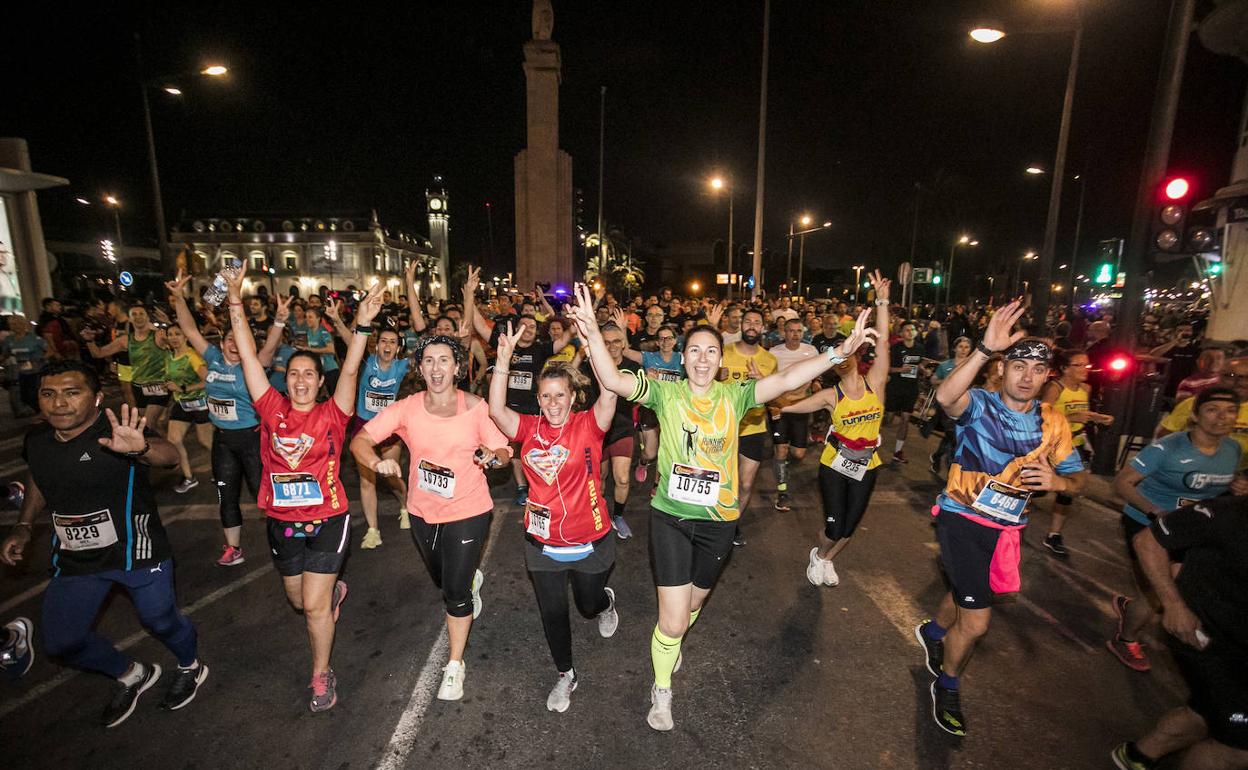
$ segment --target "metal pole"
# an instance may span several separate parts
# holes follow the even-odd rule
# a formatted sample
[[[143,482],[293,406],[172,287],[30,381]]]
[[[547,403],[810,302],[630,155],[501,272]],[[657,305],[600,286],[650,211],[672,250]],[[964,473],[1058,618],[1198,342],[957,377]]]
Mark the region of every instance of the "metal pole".
[[[917,241],[919,225],[919,216],[920,196],[922,189],[921,183],[915,182],[915,206],[912,230],[912,238],[909,263],[913,272],[917,254]],[[903,306],[906,306],[905,286],[903,288]]]
[[[1080,192],[1071,258],[1068,267],[1068,277],[1069,291],[1067,305],[1068,313],[1072,313],[1075,304],[1074,291],[1074,278],[1080,243],[1082,222],[1084,211],[1086,192],[1086,172],[1078,177],[1080,184]]]
[[[608,270],[604,257],[605,243],[606,239],[603,230],[603,190],[605,141],[605,101],[606,87],[601,85],[600,94],[600,121],[599,154],[598,197],[597,223],[599,268],[600,272],[606,274]]]
[[[1040,254],[1040,261],[1033,302],[1036,323],[1042,334],[1047,333],[1047,321],[1051,295],[1052,276],[1069,134],[1076,80],[1083,30],[1079,7],[1076,2],[1074,9],[1076,22],[1062,110],[1056,154],[1052,176],[1049,204],[1043,245]]]
[[[791,282],[791,275],[792,249],[794,237],[793,221],[790,222],[787,247],[786,272],[785,283],[788,284]]]
[[[761,290],[763,218],[765,162],[767,95],[769,51],[769,22],[770,0],[764,0],[764,14],[759,117],[758,154],[756,184],[755,216],[753,240],[753,252],[752,269],[756,279],[751,298],[757,299]]]
[[[803,285],[804,250],[805,232],[800,236],[799,255],[799,268],[797,284],[798,293],[799,297],[802,293]]]
[[[732,300],[734,287],[733,268],[734,255],[733,251],[734,247],[733,240],[733,205],[735,192],[733,179],[729,176],[728,181],[729,207],[728,236],[727,244],[728,248],[728,263],[727,261],[729,280],[727,294],[728,301]]]
[[[859,304],[859,295],[861,267],[857,266],[855,268],[854,302],[855,306]]]
[[[495,252],[494,241],[494,237],[492,223],[492,207],[491,203],[487,201],[485,205],[487,214],[487,221],[489,244],[489,249],[491,265],[494,265]]]
[[[149,99],[147,92],[148,88],[143,73],[141,38],[135,33],[136,59],[143,109],[147,148],[148,162],[152,184],[158,241],[158,246],[162,267],[166,274],[172,275],[176,273],[176,266],[169,262],[170,254],[161,187],[159,175]]]
[[[945,277],[946,289],[946,308],[951,304],[951,291],[952,275],[954,262],[954,258],[958,242],[956,239],[951,247],[947,273]]]

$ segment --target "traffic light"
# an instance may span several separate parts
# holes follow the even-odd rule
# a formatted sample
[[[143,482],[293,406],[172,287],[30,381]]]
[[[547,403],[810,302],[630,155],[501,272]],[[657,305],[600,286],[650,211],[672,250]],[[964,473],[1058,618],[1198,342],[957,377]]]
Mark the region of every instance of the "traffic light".
[[[1111,263],[1102,263],[1098,266],[1092,282],[1101,285],[1108,285],[1114,283],[1115,278],[1114,271],[1114,265]]]
[[[1160,255],[1167,256],[1184,254],[1186,243],[1186,228],[1189,209],[1188,197],[1192,187],[1185,177],[1173,177],[1165,180],[1161,189],[1152,228],[1152,249]]]
[[[942,281],[942,276],[936,273],[932,278],[931,284],[939,286]]]

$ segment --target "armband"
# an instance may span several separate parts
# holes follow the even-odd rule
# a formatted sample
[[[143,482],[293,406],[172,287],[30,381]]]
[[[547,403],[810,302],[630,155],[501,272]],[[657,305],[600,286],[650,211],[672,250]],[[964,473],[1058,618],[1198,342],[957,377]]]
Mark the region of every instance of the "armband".
[[[983,354],[987,357],[992,357],[997,352],[990,349],[981,341],[976,344],[975,349]]]
[[[363,326],[357,325],[354,329],[354,333],[366,336],[370,336],[373,330],[371,326]]]

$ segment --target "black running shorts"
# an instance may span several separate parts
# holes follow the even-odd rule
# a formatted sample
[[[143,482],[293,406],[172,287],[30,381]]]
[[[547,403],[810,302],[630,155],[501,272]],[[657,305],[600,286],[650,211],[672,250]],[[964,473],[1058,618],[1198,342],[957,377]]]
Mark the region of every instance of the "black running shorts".
[[[724,522],[679,518],[652,508],[650,526],[650,546],[653,572],[657,586],[681,586],[691,583],[698,588],[711,589],[715,584],[733,549],[733,539],[736,529],[736,521]]]
[[[956,605],[969,609],[985,609],[991,606],[993,596],[990,581],[990,570],[994,553],[1001,530],[978,524],[957,513],[941,509],[937,515],[936,532],[940,548],[941,562],[950,585],[950,590]]]
[[[747,458],[756,462],[762,462],[764,453],[766,433],[760,432],[754,434],[739,436],[738,442],[739,446],[739,455]]]
[[[281,576],[294,576],[306,572],[322,574],[336,574],[340,572],[348,551],[350,528],[350,513],[345,513],[330,518],[309,522],[289,522],[270,517],[266,518],[269,544],[275,566]]]

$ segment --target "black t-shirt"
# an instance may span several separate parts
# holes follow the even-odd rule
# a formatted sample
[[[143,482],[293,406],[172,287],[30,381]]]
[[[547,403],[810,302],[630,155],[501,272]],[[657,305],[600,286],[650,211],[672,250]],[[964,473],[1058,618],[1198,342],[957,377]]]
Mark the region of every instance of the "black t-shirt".
[[[658,335],[662,330],[651,333],[643,326],[636,332],[629,335],[630,347],[636,350],[658,350]],[[641,347],[647,343],[652,343],[647,347]]]
[[[552,343],[535,339],[532,345],[525,347],[518,346],[514,349],[509,368],[507,395],[507,406],[522,414],[535,415],[539,413],[537,397],[537,379],[546,362],[553,354]]]
[[[1212,641],[1209,650],[1243,659],[1248,667],[1248,496],[1227,495],[1197,503],[1157,517],[1151,526],[1153,533],[1161,545],[1171,552],[1182,552],[1183,567],[1175,581],[1185,602],[1200,619],[1204,631]]]
[[[614,414],[611,425],[604,438],[604,446],[613,443],[634,433],[635,427],[634,412],[635,404],[627,399],[617,396]],[[588,360],[581,364],[580,370],[590,381],[586,399],[586,408],[591,408],[598,398],[601,392],[600,387]],[[641,371],[641,366],[637,363],[627,359],[623,359],[617,368],[622,371],[637,373]]]
[[[111,436],[111,426],[102,412],[94,424],[69,442],[57,441],[53,427],[43,423],[26,433],[23,456],[44,499],[54,527],[52,565],[53,575],[82,575],[114,570],[136,570],[155,566],[173,555],[160,520],[146,465],[101,447],[98,438]],[[149,429],[146,434],[154,439],[158,435]]]
[[[520,321],[520,315],[514,314],[501,315],[497,316],[493,319],[494,325],[491,330],[489,341],[489,347],[493,349],[497,348],[499,336],[507,329],[508,322],[512,325],[513,332],[518,328]],[[432,323],[432,319],[430,319],[430,324]]]
[[[1163,356],[1170,361],[1167,369],[1165,394],[1171,396],[1175,395],[1179,384],[1196,370],[1196,361],[1200,352],[1200,345],[1194,341],[1190,341],[1185,345],[1177,345]]]
[[[888,385],[890,389],[917,390],[919,381],[919,365],[923,359],[924,353],[923,348],[918,345],[907,347],[904,342],[899,341],[890,347],[891,368],[906,367],[903,371],[891,374]]]

